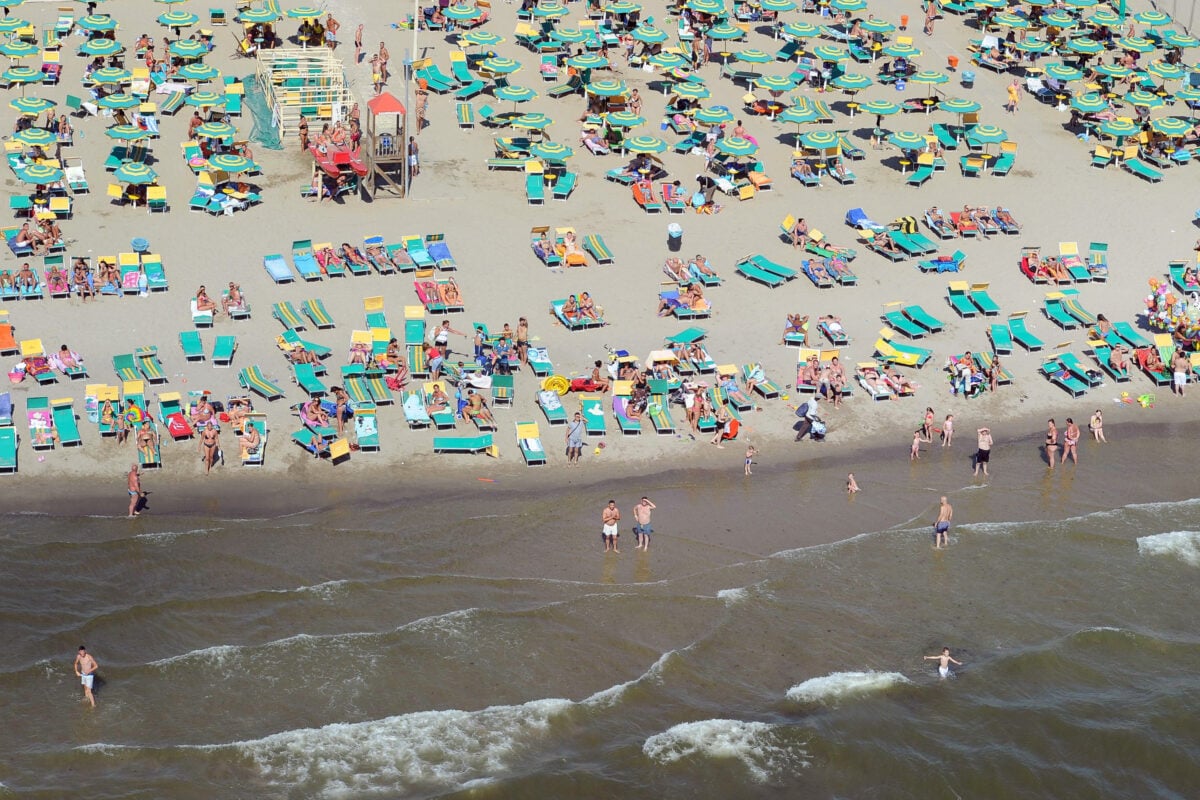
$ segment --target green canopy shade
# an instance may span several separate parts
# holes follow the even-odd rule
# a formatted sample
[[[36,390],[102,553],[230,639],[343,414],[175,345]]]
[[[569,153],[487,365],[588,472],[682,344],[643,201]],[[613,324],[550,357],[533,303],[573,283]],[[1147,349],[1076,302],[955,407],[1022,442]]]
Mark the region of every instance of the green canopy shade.
[[[622,145],[627,151],[640,154],[653,154],[663,152],[666,148],[666,143],[657,137],[649,136],[637,136],[625,140]]]

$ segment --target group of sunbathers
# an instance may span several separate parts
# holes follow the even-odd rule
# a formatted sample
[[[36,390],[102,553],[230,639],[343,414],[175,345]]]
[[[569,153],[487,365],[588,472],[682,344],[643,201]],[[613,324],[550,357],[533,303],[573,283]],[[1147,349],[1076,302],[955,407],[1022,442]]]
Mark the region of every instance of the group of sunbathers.
[[[595,305],[589,293],[585,291],[577,295],[572,294],[567,298],[562,307],[561,312],[567,322],[573,324],[586,320],[591,320],[599,322],[603,321],[600,311]]]
[[[33,253],[39,255],[47,253],[52,246],[63,243],[62,230],[54,219],[42,219],[37,222],[37,227],[31,227],[30,222],[25,222],[18,231],[14,240],[16,245],[26,245],[30,247]]]
[[[685,308],[695,311],[707,311],[711,306],[705,297],[703,284],[697,281],[688,284],[679,291],[675,292],[664,292],[659,294],[659,304],[656,312],[659,317],[672,315],[674,308]]]
[[[419,284],[423,292],[425,304],[436,303],[446,307],[459,307],[463,305],[463,301],[457,281],[453,278],[440,281],[423,281]]]
[[[894,365],[886,368],[871,365],[858,368],[857,372],[860,379],[872,394],[877,396],[887,393],[892,401],[902,396],[912,396],[919,385],[904,377]]]
[[[717,274],[711,267],[704,256],[697,254],[693,259],[686,263],[681,259],[673,257],[667,258],[663,268],[666,275],[673,280],[681,284],[687,284],[695,281],[702,282],[707,278],[718,278]]]
[[[838,356],[833,356],[828,363],[822,364],[818,355],[812,354],[797,369],[797,387],[815,387],[820,395],[832,402],[834,408],[840,407],[845,386],[847,381],[845,372]]]
[[[959,395],[970,398],[979,396],[985,388],[994,393],[998,385],[1001,369],[999,356],[993,353],[987,369],[983,369],[975,360],[971,351],[967,351],[959,356],[951,356],[948,360],[946,368],[950,375],[952,394]]]
[[[1065,265],[1056,257],[1052,256],[1042,259],[1038,251],[1031,249],[1026,253],[1027,265],[1034,280],[1044,279],[1059,283],[1071,283],[1071,277]]]

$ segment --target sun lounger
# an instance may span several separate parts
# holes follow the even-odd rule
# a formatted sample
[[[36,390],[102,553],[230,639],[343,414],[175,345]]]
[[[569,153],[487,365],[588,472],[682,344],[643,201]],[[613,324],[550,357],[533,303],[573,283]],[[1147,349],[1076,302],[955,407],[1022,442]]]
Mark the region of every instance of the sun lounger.
[[[57,433],[54,426],[54,420],[49,398],[31,396],[26,399],[26,417],[29,428],[31,445],[35,451],[53,449],[57,441]]]
[[[550,425],[565,425],[567,421],[567,413],[561,402],[561,399],[557,393],[551,390],[540,390],[537,395],[537,402]]]
[[[401,404],[405,419],[410,429],[428,428],[433,421],[427,409],[425,392],[421,387],[403,390]],[[453,416],[451,415],[451,427],[453,427]]]
[[[426,251],[439,270],[446,271],[458,270],[458,266],[456,261],[445,241],[445,234],[439,233],[424,236]]]
[[[1152,183],[1162,182],[1163,177],[1163,173],[1155,169],[1138,157],[1126,157],[1120,161],[1122,167],[1129,172]]]
[[[924,220],[927,227],[940,239],[950,239],[957,238],[958,234],[952,225],[946,220],[944,215],[936,218],[928,211],[924,215]]]
[[[857,363],[855,371],[855,376],[857,381],[870,398],[876,401],[883,400],[890,400],[896,396],[892,389],[884,379],[878,366],[872,361]]]
[[[1075,320],[1080,324],[1084,326],[1089,326],[1096,323],[1097,317],[1081,305],[1078,299],[1078,295],[1073,292],[1075,290],[1063,291],[1063,296],[1060,301],[1063,309]]]
[[[1092,277],[1086,263],[1079,254],[1078,244],[1074,242],[1059,242],[1059,262],[1067,271],[1073,282],[1090,282]]]
[[[281,255],[277,254],[263,256],[263,265],[268,274],[276,284],[286,283],[290,283],[295,280],[295,276]]]
[[[244,446],[240,446],[240,461],[242,466],[251,467],[261,467],[265,462],[265,453],[267,445],[268,433],[265,415],[260,413],[251,413],[243,421],[243,431],[253,427],[259,435],[259,444],[252,449],[248,449]]]
[[[231,335],[222,335],[215,338],[212,356],[212,362],[214,367],[221,368],[227,368],[231,366],[237,347],[236,337]]]
[[[744,259],[735,264],[735,271],[749,279],[767,286],[770,288],[776,288],[787,282],[787,278],[780,275],[765,271],[749,260]]]
[[[979,227],[974,221],[958,212],[950,212],[951,222],[962,237],[974,237],[979,235],[980,231]]]
[[[926,336],[926,330],[904,314],[901,307],[902,303],[890,303],[884,307],[888,309],[883,313],[882,317],[893,329],[912,339],[918,339]]]
[[[934,272],[938,273],[953,272],[957,272],[964,268],[966,258],[966,254],[960,250],[949,256],[944,255],[934,259],[922,260],[917,262],[918,268],[923,272]]]
[[[292,364],[295,382],[310,398],[324,397],[329,391],[316,375],[313,365],[300,363]]]
[[[761,270],[766,273],[778,276],[787,280],[792,280],[799,274],[797,271],[774,262],[760,254],[756,254],[745,257],[743,260],[748,260]]]
[[[1131,376],[1129,368],[1121,370],[1115,368],[1111,362],[1111,357],[1113,349],[1107,342],[1099,340],[1089,342],[1091,355],[1101,371],[1118,383],[1130,381]]]
[[[1164,363],[1164,368],[1160,370],[1154,370],[1150,368],[1149,356],[1153,352],[1154,346],[1135,349],[1133,353],[1134,361],[1149,379],[1157,386],[1167,386],[1172,384],[1173,376],[1171,372],[1170,359],[1160,357]]]
[[[614,257],[604,241],[603,237],[598,234],[590,234],[584,237],[583,248],[588,253],[595,259],[598,264],[605,264],[614,263]]]
[[[188,416],[180,392],[168,392],[158,395],[158,419],[174,442],[193,438],[195,431]]]
[[[1026,320],[1028,312],[1023,311],[1010,314],[1008,324],[1014,341],[1026,350],[1034,353],[1044,348],[1044,342],[1027,329]]]
[[[1076,378],[1090,388],[1100,386],[1103,382],[1103,375],[1100,371],[1088,369],[1073,352],[1064,352],[1057,355],[1060,364]]]
[[[886,363],[907,366],[922,367],[932,356],[932,351],[907,345],[903,345],[892,341],[892,331],[885,328],[880,333],[880,337],[875,344],[875,353]]]
[[[431,269],[436,267],[436,261],[427,249],[424,239],[418,235],[407,235],[402,237],[401,243],[409,257],[418,269]]]
[[[647,405],[645,413],[650,420],[657,435],[675,435],[676,427],[670,412],[669,403],[669,382],[661,380],[650,380],[651,397]]]
[[[293,242],[292,249],[292,261],[296,271],[303,280],[308,281],[321,280],[323,275],[321,267],[317,261],[314,254],[311,240],[298,240]]]
[[[304,330],[306,326],[304,320],[289,300],[274,304],[272,308],[272,316],[282,323],[285,329],[290,330]]]
[[[330,329],[335,327],[335,323],[324,307],[323,302],[319,299],[305,300],[301,307],[304,315],[319,329]]]
[[[642,209],[645,213],[659,213],[663,210],[663,206],[655,197],[652,184],[640,182],[635,182],[631,189],[634,200]]]
[[[965,281],[954,281],[949,284],[947,294],[947,300],[952,309],[962,318],[968,318],[976,316],[979,310],[971,300],[969,286]]]
[[[206,357],[201,339],[199,333],[195,330],[180,332],[179,337],[181,348],[185,357],[185,361],[203,361]]]
[[[114,369],[119,379],[123,381],[136,381],[140,379],[135,359],[133,354],[121,354],[113,357],[112,361]]]
[[[830,343],[836,347],[840,347],[848,345],[850,340],[844,329],[840,327],[840,324],[836,327],[831,326],[829,322],[825,320],[818,321],[818,330]]]
[[[269,401],[275,400],[284,397],[284,392],[278,386],[266,378],[258,365],[252,365],[242,369],[239,373],[239,383],[242,387],[259,395]]]
[[[580,395],[581,410],[587,436],[603,436],[606,432],[606,427],[602,401],[600,397],[592,395]]]
[[[138,347],[134,355],[136,360],[137,368],[142,377],[151,384],[166,383],[168,378],[158,358],[156,346]]]
[[[462,312],[466,309],[461,302],[455,303],[443,303],[436,291],[432,291],[428,284],[440,285],[449,283],[452,279],[435,281],[414,281],[414,288],[418,297],[427,311],[434,313]]]
[[[742,379],[748,386],[752,378],[755,382],[753,390],[765,399],[779,398],[780,392],[778,385],[768,378],[763,372],[761,364],[748,364],[742,366]]]
[[[1151,346],[1152,342],[1140,334],[1127,322],[1122,321],[1113,323],[1113,331],[1118,337],[1132,348],[1139,348]]]
[[[990,324],[988,331],[988,336],[994,352],[999,355],[1010,355],[1013,351],[1014,346],[1012,334],[1008,325],[1002,324]]]
[[[13,426],[11,424],[4,426],[0,426],[0,474],[16,474],[18,470],[18,444],[16,432]]]
[[[332,354],[332,349],[301,338],[297,332],[293,329],[286,329],[277,339],[277,343],[281,350],[289,351],[297,347],[301,347],[317,356],[320,360]]]
[[[1046,317],[1064,330],[1071,330],[1079,327],[1079,323],[1065,308],[1062,304],[1062,293],[1054,292],[1046,295],[1043,307]]]
[[[536,162],[530,161],[526,163],[525,185],[527,204],[532,205],[541,205],[545,203],[545,185],[543,173],[539,170],[533,170],[529,168]]]
[[[473,436],[434,436],[433,441],[433,450],[434,454],[455,453],[463,453],[476,454],[488,451],[494,447],[493,434],[487,433]]]
[[[546,452],[541,442],[539,428],[536,422],[531,421],[515,422],[517,443],[526,466],[544,465],[548,463]]]
[[[990,295],[988,283],[971,284],[969,296],[973,304],[986,316],[996,316],[1000,313],[1000,308]]]
[[[1040,366],[1039,371],[1052,383],[1070,394],[1072,398],[1079,398],[1088,392],[1088,386],[1073,375],[1061,362],[1057,357],[1050,357]]]
[[[583,330],[594,327],[599,327],[604,325],[603,320],[595,320],[581,315],[573,322],[568,320],[563,313],[562,309],[566,302],[565,298],[560,300],[552,300],[550,303],[550,309],[551,313],[563,326],[569,330]]]
[[[64,447],[82,446],[82,441],[76,415],[73,406],[73,398],[61,398],[51,401],[52,415],[55,429],[58,435],[58,443]]]
[[[936,333],[944,329],[944,324],[929,314],[919,305],[909,305],[902,308],[903,314],[921,327],[931,333]]]
[[[893,262],[897,262],[905,260],[909,257],[909,253],[897,242],[889,232],[873,232],[865,231],[866,242],[867,248]],[[893,250],[886,249],[880,246],[879,241],[889,240],[894,243],[897,249]]]

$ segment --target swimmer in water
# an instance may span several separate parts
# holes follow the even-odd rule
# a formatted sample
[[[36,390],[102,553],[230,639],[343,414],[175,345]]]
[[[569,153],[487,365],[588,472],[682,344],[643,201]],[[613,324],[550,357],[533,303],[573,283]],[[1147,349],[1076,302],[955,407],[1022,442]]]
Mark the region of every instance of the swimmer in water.
[[[961,666],[963,663],[955,659],[950,655],[950,648],[944,647],[941,654],[935,655],[923,656],[924,660],[935,660],[939,661],[938,672],[940,678],[945,679],[949,677],[951,673],[950,666],[951,663]]]

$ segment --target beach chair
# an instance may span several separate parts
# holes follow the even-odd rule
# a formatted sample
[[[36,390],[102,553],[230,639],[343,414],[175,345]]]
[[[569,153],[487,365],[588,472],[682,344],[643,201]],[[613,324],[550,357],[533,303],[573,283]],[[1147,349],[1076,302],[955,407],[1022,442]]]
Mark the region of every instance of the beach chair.
[[[432,400],[435,387],[440,387],[441,391],[452,398],[453,394],[447,391],[447,381],[426,382],[416,393],[420,395],[421,405],[434,427],[438,430],[447,430],[454,429],[456,425],[455,413],[453,406],[447,406],[435,411],[430,405]],[[416,401],[410,401],[408,392],[405,392],[401,402],[405,405],[405,415],[411,427],[415,427],[414,420],[419,420],[420,416],[416,409]],[[413,415],[410,419],[410,410]]]
[[[1136,145],[1126,148],[1124,156],[1120,162],[1123,169],[1151,183],[1161,182],[1163,178],[1163,173],[1152,167],[1143,160],[1137,156],[1138,148]]]
[[[445,235],[441,233],[429,234],[424,237],[426,251],[434,262],[437,269],[443,271],[453,271],[458,269],[457,262],[445,241]]]
[[[296,271],[303,280],[308,281],[321,280],[323,275],[321,267],[317,261],[314,254],[311,240],[298,240],[293,242],[292,249],[292,262]]]
[[[214,367],[219,368],[227,368],[232,366],[232,361],[237,348],[237,344],[236,337],[231,335],[222,335],[215,338],[212,356],[212,362]]]
[[[903,302],[898,301],[885,304],[885,310],[882,316],[883,320],[894,329],[910,339],[916,339],[923,338],[927,333],[926,329],[919,325],[903,313]]]
[[[765,399],[778,398],[781,392],[777,384],[764,375],[761,364],[755,364],[742,365],[741,375],[743,380],[748,386],[751,379],[755,379],[754,390]]]
[[[988,329],[988,336],[994,352],[998,355],[1009,355],[1013,352],[1014,346],[1012,334],[1008,325],[1004,324],[991,324]]]
[[[1045,295],[1043,309],[1046,317],[1064,330],[1072,330],[1079,327],[1079,323],[1065,308],[1062,303],[1063,294],[1059,292],[1052,292]]]
[[[980,232],[978,225],[971,219],[962,215],[961,212],[950,212],[949,216],[953,225],[960,235],[965,238],[970,237],[977,237]]]
[[[1140,334],[1127,322],[1122,321],[1113,323],[1113,331],[1119,339],[1134,349],[1147,347],[1151,346],[1152,342]]]
[[[201,361],[205,360],[205,353],[199,332],[192,331],[179,332],[179,340],[186,362]]]
[[[1081,305],[1079,301],[1077,292],[1074,290],[1063,290],[1060,302],[1062,307],[1075,321],[1084,326],[1090,326],[1096,323],[1097,317]]]
[[[932,356],[932,350],[905,345],[892,341],[893,332],[889,329],[885,328],[880,331],[880,335],[875,344],[875,355],[886,363],[902,366],[923,367]]]
[[[363,378],[373,402],[377,405],[390,405],[396,402],[391,390],[387,385],[384,370],[377,368],[368,368],[364,373]]]
[[[1134,361],[1147,377],[1157,386],[1167,386],[1172,384],[1173,378],[1170,365],[1171,361],[1170,355],[1163,357],[1161,353],[1162,347],[1158,347],[1159,338],[1156,334],[1154,345],[1138,348],[1133,351]],[[1151,369],[1149,357],[1154,348],[1159,350],[1161,359],[1164,363],[1164,368],[1160,370]],[[1165,334],[1166,338],[1165,345],[1171,347],[1170,334]]]
[[[581,410],[587,436],[604,436],[606,432],[606,427],[602,401],[600,397],[593,395],[579,395]]]
[[[973,354],[973,359],[979,370],[985,373],[991,370],[995,360],[994,354],[987,352],[978,352]],[[1011,385],[1014,380],[1014,376],[1008,369],[1001,366],[997,371],[997,385]]]
[[[1089,245],[1089,251],[1088,266],[1093,282],[1107,282],[1108,274],[1108,244],[1101,242],[1091,242]]]
[[[921,305],[908,305],[903,307],[903,314],[929,333],[936,333],[944,330],[944,324],[925,311]]]
[[[864,230],[862,233],[868,249],[886,258],[893,263],[905,260],[911,255],[896,240],[891,232],[875,232]],[[892,241],[898,249],[894,250],[887,250],[878,243],[884,240]]]
[[[525,161],[525,184],[527,204],[532,205],[543,205],[545,201],[545,189],[544,170],[540,162],[534,160]]]
[[[10,420],[8,424],[0,426],[0,474],[16,474],[18,470],[18,444],[16,432]]]
[[[141,254],[141,268],[145,278],[145,286],[151,292],[167,291],[169,287],[169,282],[165,274],[162,263],[161,254]],[[239,313],[242,309],[231,308],[231,318],[240,318]],[[247,304],[244,308],[246,318],[249,318],[249,307]]]
[[[259,395],[269,401],[275,400],[284,397],[284,392],[278,386],[266,378],[258,365],[252,365],[242,369],[239,373],[239,385],[246,389]]]
[[[1089,353],[1101,371],[1118,383],[1129,381],[1131,377],[1129,369],[1118,369],[1111,364],[1112,346],[1105,340],[1090,340],[1089,345]]]
[[[540,433],[537,423],[532,421],[515,422],[517,443],[526,466],[544,465],[548,463],[546,453],[540,438]]]
[[[138,347],[134,354],[138,371],[144,380],[151,384],[167,383],[168,378],[158,357],[157,348],[153,346]]]
[[[54,420],[49,398],[31,396],[26,399],[26,417],[29,429],[31,445],[34,451],[54,449],[57,439],[57,433],[54,427]]]
[[[1092,276],[1087,264],[1080,255],[1077,242],[1059,242],[1059,261],[1063,265],[1074,282],[1091,282]]]
[[[434,269],[438,264],[428,250],[424,239],[418,235],[404,235],[401,240],[404,249],[415,266],[419,270]]]
[[[176,391],[158,394],[158,421],[166,430],[174,442],[193,438],[195,432],[186,411],[181,394]]]
[[[290,301],[283,301],[272,305],[272,316],[279,321],[288,330],[304,330],[306,326],[304,320],[294,307]]]
[[[381,448],[376,407],[371,403],[357,405],[354,409],[354,414],[353,418],[355,435],[355,440],[361,452],[379,452]]]
[[[294,381],[310,398],[324,397],[328,392],[327,387],[319,380],[312,364],[293,363]]]
[[[295,330],[287,329],[276,339],[277,347],[286,352],[301,347],[315,355],[321,360],[332,354],[332,349],[301,338]]]
[[[977,283],[970,286],[970,298],[973,304],[986,316],[997,316],[1001,310],[998,305],[990,296],[988,283]]]
[[[273,254],[264,256],[263,261],[264,268],[275,284],[290,283],[295,280],[295,276],[281,254]]]
[[[433,450],[434,454],[458,453],[477,454],[486,452],[494,449],[493,433],[486,433],[473,436],[433,436]]]
[[[777,288],[787,282],[787,278],[780,275],[767,272],[762,269],[748,259],[744,259],[735,264],[735,271],[747,278],[770,288]]]
[[[602,236],[598,234],[590,234],[584,237],[583,248],[598,264],[609,264],[614,263],[615,259],[611,251],[607,246]]]
[[[73,447],[82,446],[83,442],[81,437],[77,419],[73,406],[73,398],[59,398],[51,401],[51,411],[58,442],[62,447]]]
[[[855,376],[858,383],[869,396],[876,401],[892,399],[897,395],[888,384],[881,379],[880,369],[876,363],[871,361],[857,363],[855,370]]]
[[[542,389],[537,392],[537,403],[550,425],[565,425],[567,421],[567,413],[561,402],[560,396],[553,390]]]
[[[934,166],[935,156],[931,153],[922,153],[918,155],[917,165],[912,174],[907,177],[906,184],[910,186],[920,187],[934,176],[935,169]]]
[[[1088,369],[1073,352],[1061,352],[1057,354],[1060,364],[1076,378],[1090,388],[1102,385],[1104,376],[1101,371]],[[1069,346],[1069,343],[1064,343],[1064,346]]]
[[[955,281],[948,284],[947,297],[947,302],[958,315],[963,318],[969,318],[977,315],[978,309],[971,299],[969,285],[964,281]]]
[[[1057,356],[1050,356],[1039,368],[1039,372],[1053,384],[1063,389],[1073,398],[1079,398],[1088,392],[1088,386],[1073,375],[1061,362]]]
[[[8,311],[0,311],[0,356],[14,355],[20,352],[20,348],[19,344],[15,338],[14,327],[8,321]]]
[[[112,357],[112,363],[115,371],[119,379],[123,381],[140,381],[140,376],[137,369],[136,361],[133,354],[122,354]]]
[[[1044,342],[1030,331],[1026,325],[1027,311],[1014,312],[1009,315],[1008,325],[1014,341],[1027,351],[1035,352],[1044,348]]]
[[[675,435],[676,427],[670,413],[669,402],[670,382],[664,380],[652,379],[648,381],[651,394],[645,413],[650,420],[653,428],[658,435]]]
[[[631,188],[633,198],[643,211],[648,214],[659,213],[663,210],[663,206],[656,198],[653,191],[653,185],[648,182],[639,181],[634,183]]]
[[[323,303],[320,299],[304,300],[301,307],[303,313],[314,325],[318,329],[330,329],[335,327],[335,323],[324,307]]]

